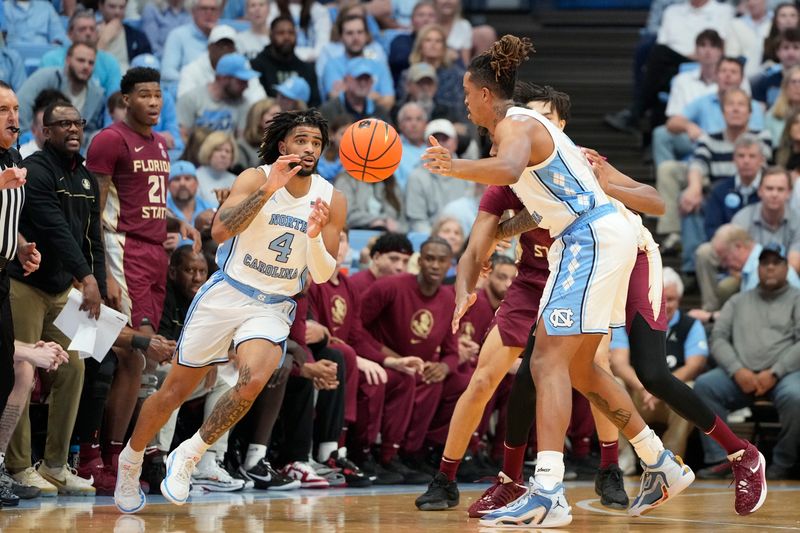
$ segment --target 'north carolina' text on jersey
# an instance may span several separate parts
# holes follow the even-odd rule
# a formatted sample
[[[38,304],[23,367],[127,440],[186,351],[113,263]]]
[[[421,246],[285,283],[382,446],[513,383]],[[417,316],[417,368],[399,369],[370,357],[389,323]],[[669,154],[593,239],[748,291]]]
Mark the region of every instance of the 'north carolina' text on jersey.
[[[219,268],[228,276],[234,280],[269,294],[292,296],[302,291],[307,274],[306,250],[308,220],[317,197],[330,203],[333,191],[332,185],[317,174],[312,174],[310,189],[304,197],[295,198],[284,187],[276,191],[245,230],[228,240],[219,247],[216,258]],[[259,167],[269,176],[270,165]]]
[[[525,115],[533,118],[545,126],[554,143],[554,150],[544,161],[534,166],[527,167],[516,183],[511,185],[512,190],[517,194],[540,228],[548,230],[552,237],[557,237],[583,213],[610,202],[602,190],[585,156],[569,138],[538,112],[520,107],[511,107],[505,116]]]

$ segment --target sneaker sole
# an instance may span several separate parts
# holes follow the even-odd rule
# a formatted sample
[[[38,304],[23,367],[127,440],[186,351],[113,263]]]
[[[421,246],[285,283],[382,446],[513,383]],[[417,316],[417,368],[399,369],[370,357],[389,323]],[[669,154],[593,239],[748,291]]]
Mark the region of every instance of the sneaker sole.
[[[167,500],[176,505],[180,506],[185,504],[188,499],[188,493],[186,498],[182,499],[183,500],[177,498],[171,494],[166,484],[168,478],[169,478],[174,455],[174,451],[168,455],[166,463],[166,476],[162,481],[160,485],[160,489],[162,494]]]
[[[226,485],[220,485],[212,483],[206,483],[202,481],[198,481],[192,480],[192,487],[198,488],[208,492],[233,492],[242,490],[244,487],[244,483],[236,486]]]
[[[759,463],[761,471],[761,481],[762,491],[759,499],[755,506],[752,509],[745,513],[737,513],[738,515],[743,516],[754,513],[756,511],[762,506],[766,499],[768,490],[766,479],[765,467],[765,459],[762,453],[759,450]]]
[[[128,509],[124,508],[114,497],[114,502],[119,511],[125,514],[132,514],[137,512],[144,508],[146,504],[146,497],[140,487],[139,492],[142,502],[137,506],[133,508]]]
[[[533,520],[538,516],[535,514],[529,518],[521,519],[521,523],[510,522],[511,518],[500,518],[493,520],[487,520],[483,518],[479,520],[479,524],[483,526],[491,526],[495,527],[528,529],[535,528],[551,528],[562,527],[570,524],[573,518],[571,514],[568,515],[559,521],[547,521],[545,516],[545,521],[542,523],[523,523],[527,521]]]
[[[421,511],[444,511],[457,506],[460,502],[457,500],[449,500],[442,502],[429,502],[416,506]]]
[[[653,504],[638,510],[630,509],[628,511],[629,516],[642,516],[659,507],[680,494],[684,490],[690,486],[695,479],[695,474],[688,466],[684,466],[684,468],[689,471],[683,475],[678,481],[678,483],[668,488],[667,494],[662,498]]]
[[[292,482],[282,485],[273,486],[269,486],[261,490],[276,491],[283,491],[296,490],[301,488],[301,483],[297,480],[293,480]]]
[[[301,482],[301,488],[316,489],[321,489],[330,488],[330,484],[326,481],[321,482]]]

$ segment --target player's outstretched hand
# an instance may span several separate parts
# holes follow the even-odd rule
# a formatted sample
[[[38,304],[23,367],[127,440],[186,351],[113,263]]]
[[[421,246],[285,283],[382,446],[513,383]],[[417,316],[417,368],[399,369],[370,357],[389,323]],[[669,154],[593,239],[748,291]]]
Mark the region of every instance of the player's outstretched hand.
[[[202,249],[202,238],[200,232],[193,226],[181,221],[179,230],[180,234],[183,239],[192,240],[192,248],[194,253],[200,253]]]
[[[330,207],[328,203],[317,197],[311,213],[309,217],[307,232],[308,237],[313,238],[317,237],[320,233],[323,227],[327,224],[330,219]]]
[[[279,189],[285,186],[291,178],[295,176],[302,168],[300,164],[301,158],[295,154],[281,155],[271,166],[269,174],[266,181],[261,189],[268,193]]]
[[[41,259],[41,255],[34,242],[28,242],[18,248],[17,257],[23,268],[25,277],[39,269]]]
[[[430,147],[428,147],[421,157],[424,162],[423,166],[428,170],[435,174],[444,175],[451,175],[452,171],[452,157],[450,151],[445,147],[441,146],[434,136],[429,136]]]
[[[459,328],[461,318],[462,318],[467,311],[477,300],[477,295],[474,293],[460,293],[456,295],[456,304],[451,324],[453,334],[456,334]]]
[[[1,172],[0,173],[0,189],[15,189],[23,186],[26,182],[27,168],[12,167],[8,167]]]

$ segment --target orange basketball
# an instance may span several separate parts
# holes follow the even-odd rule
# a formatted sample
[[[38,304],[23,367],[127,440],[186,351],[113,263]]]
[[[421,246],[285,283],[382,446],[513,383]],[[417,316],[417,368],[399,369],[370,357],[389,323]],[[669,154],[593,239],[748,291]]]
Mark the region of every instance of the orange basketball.
[[[370,118],[355,122],[347,128],[340,143],[339,156],[345,170],[354,178],[360,181],[371,183],[383,181],[393,174],[399,165],[402,155],[402,143],[395,129],[387,123],[378,119]]]

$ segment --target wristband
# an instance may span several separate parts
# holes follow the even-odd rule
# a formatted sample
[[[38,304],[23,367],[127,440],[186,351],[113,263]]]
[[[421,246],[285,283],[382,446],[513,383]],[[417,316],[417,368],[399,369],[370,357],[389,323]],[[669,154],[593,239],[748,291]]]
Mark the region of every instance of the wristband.
[[[138,335],[133,335],[131,341],[131,347],[135,349],[139,349],[144,352],[148,350],[152,338]]]

